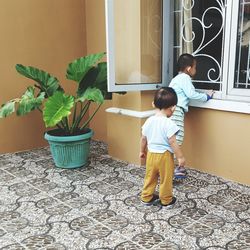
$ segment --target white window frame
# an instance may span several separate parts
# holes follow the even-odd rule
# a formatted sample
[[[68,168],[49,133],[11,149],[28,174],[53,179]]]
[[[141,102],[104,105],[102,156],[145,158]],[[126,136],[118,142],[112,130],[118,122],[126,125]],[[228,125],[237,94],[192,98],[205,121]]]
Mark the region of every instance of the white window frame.
[[[237,42],[238,44],[237,38],[239,22],[238,18],[240,9],[239,8],[240,4],[240,0],[236,1],[234,0],[229,2],[232,4],[231,10],[232,8],[231,18],[232,16],[231,25],[231,37],[229,38],[230,46],[230,53],[228,53],[230,56],[228,62],[235,62],[233,63],[229,63],[228,68],[228,92],[227,90],[228,99],[234,99],[239,100],[246,101],[250,102],[250,89],[242,89],[236,88],[234,87],[235,81],[235,76],[236,58],[236,54]]]
[[[250,89],[240,89],[234,88],[235,78],[235,65],[237,44],[238,24],[239,10],[240,0],[225,0],[225,8],[224,33],[224,37],[222,45],[223,51],[221,66],[222,70],[221,79],[221,89],[215,92],[214,96],[215,102],[213,102],[213,106],[218,104],[218,109],[224,108],[224,104],[221,103],[224,101],[238,101],[234,104],[237,106],[239,102],[243,102],[250,103]],[[200,105],[195,101],[191,101],[191,105],[198,106]],[[210,107],[212,106],[210,105],[202,103],[201,102],[200,107],[204,107],[207,105]],[[206,92],[206,89],[196,89],[202,92]],[[232,107],[233,106],[232,102],[227,102],[228,105]],[[246,106],[248,110],[249,108],[248,103]],[[242,107],[242,105],[239,106]],[[238,110],[238,108],[235,109]]]
[[[114,23],[114,0],[105,0],[106,22],[106,35],[107,57],[107,62],[108,68],[107,66],[108,76],[108,91],[110,92],[131,91],[135,91],[154,90],[163,86],[167,86],[169,82],[170,77],[172,74],[172,66],[170,62],[172,62],[172,53],[170,53],[170,48],[173,46],[164,46],[169,43],[169,41],[172,41],[171,36],[170,26],[171,22],[171,14],[170,9],[171,0],[163,0],[163,25],[162,48],[162,75],[160,83],[143,83],[125,84],[127,83],[121,84],[116,84],[115,79],[116,79],[115,74],[115,56]]]
[[[250,90],[246,89],[238,89],[234,88],[234,81],[236,52],[237,42],[238,22],[239,0],[226,0],[225,26],[224,29],[223,58],[222,63],[222,86],[220,91],[215,92],[214,99],[206,103],[202,103],[195,101],[190,101],[190,106],[197,107],[220,110],[245,113],[250,115]],[[115,66],[114,25],[113,4],[115,0],[106,0],[106,33],[107,51],[108,73],[108,92],[131,91],[135,91],[154,90],[162,86],[166,86],[168,85],[173,74],[173,18],[173,8],[174,0],[163,0],[163,45],[162,52],[163,50],[162,59],[162,83],[158,84],[124,84],[115,84]]]
[[[214,95],[214,99],[210,100],[209,102],[203,103],[196,101],[191,101],[189,106],[195,107],[225,111],[235,112],[240,113],[250,114],[250,94],[248,89],[238,89],[234,88],[235,67],[236,51],[237,42],[238,22],[239,0],[227,0],[225,5],[226,9],[225,17],[224,38],[223,48],[222,73],[222,86],[220,91],[216,91]]]

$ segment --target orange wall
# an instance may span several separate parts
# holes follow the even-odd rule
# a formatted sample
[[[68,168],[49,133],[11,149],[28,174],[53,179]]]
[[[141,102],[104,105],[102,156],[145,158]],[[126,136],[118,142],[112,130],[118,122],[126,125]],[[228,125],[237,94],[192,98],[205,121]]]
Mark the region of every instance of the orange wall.
[[[105,34],[105,0],[85,0],[86,14],[86,30],[87,52],[88,54],[106,51]],[[106,114],[105,109],[112,106],[112,101],[105,101],[105,102],[100,109],[91,122],[90,126],[94,131],[94,139],[102,140],[103,141],[107,141],[107,118]],[[90,108],[90,114],[93,113],[96,107],[94,104]]]
[[[219,111],[206,109],[190,108],[190,112],[187,114],[185,124],[185,138],[183,148],[187,161],[188,165],[197,169],[236,181],[250,185],[250,116],[245,114]],[[145,120],[111,114],[106,115],[104,111],[98,113],[96,119],[96,132],[103,135],[97,139],[103,139],[108,142],[110,154],[115,157],[139,164],[138,154],[139,152],[139,142],[141,125]],[[105,50],[105,21],[104,0],[86,0],[87,30],[87,48],[88,52],[93,52]],[[152,109],[151,103],[153,98],[153,91],[145,91],[140,93],[130,93],[122,97],[116,96],[113,99],[107,106],[112,105],[116,107],[126,108],[141,111]],[[97,125],[99,122],[101,127]]]
[[[184,152],[189,166],[199,169],[203,171],[243,183],[250,185],[250,118],[249,114],[244,114],[229,112],[225,112],[206,109],[195,108],[191,108],[190,111],[186,116],[185,127]]]
[[[4,0],[0,9],[0,30],[1,34],[0,45],[1,64],[0,85],[0,103],[21,95],[30,82],[16,73],[14,67],[16,63],[36,66],[50,72],[64,82],[65,89],[72,91],[75,83],[65,81],[65,70],[68,62],[77,57],[90,53],[105,51],[105,23],[104,0],[60,0],[60,6],[56,0],[39,0],[35,1],[29,0],[14,0],[10,1]],[[249,115],[196,108],[191,108],[186,117],[185,128],[185,141],[183,147],[189,166],[230,179],[243,183],[250,184],[250,156],[249,152],[250,144],[250,120]],[[90,126],[95,130],[96,138],[108,142],[110,153],[119,158],[138,163],[140,128],[143,120],[105,113],[106,107],[115,106],[137,110],[144,110],[151,109],[151,102],[154,92],[128,93],[123,97],[115,95],[112,101],[107,101],[99,111]],[[44,127],[39,114],[35,112],[22,118],[14,116],[0,120],[0,152],[9,152],[39,147],[46,143],[43,138]],[[85,28],[85,7],[86,9],[86,31]]]
[[[114,157],[138,163],[138,142],[140,135],[140,121],[129,117],[124,117],[108,114],[104,111],[109,107],[117,107],[129,109],[141,110],[141,96],[140,92],[132,92],[125,95],[114,94],[112,100],[105,102],[90,124],[90,127],[95,131],[94,139],[101,140],[107,142],[109,147],[109,153]],[[106,51],[105,10],[105,0],[86,0],[86,21],[87,43],[87,53],[94,53],[102,51]],[[90,108],[90,113],[94,111],[95,105]],[[128,133],[126,132],[128,127],[133,127]],[[130,141],[131,145],[127,148],[127,141]],[[129,137],[129,133],[134,136]]]
[[[72,91],[75,86],[75,82],[69,82],[65,81],[65,73],[67,64],[75,58],[86,55],[85,4],[85,0],[59,0],[40,0],[2,0],[0,11],[0,62],[1,66],[0,81],[0,105],[12,98],[21,96],[28,85],[33,83],[17,73],[14,68],[16,63],[35,66],[45,70],[56,76],[62,82],[65,89]],[[24,117],[17,117],[14,115],[5,119],[0,119],[0,153],[6,152],[17,151],[39,147],[46,144],[43,135],[44,128],[41,115],[36,111]]]
[[[140,164],[139,155],[139,146],[140,136],[141,124],[141,120],[133,117],[126,116],[114,114],[107,114],[108,124],[107,122],[108,150],[109,154],[115,158],[136,164]]]
[[[102,51],[106,51],[106,41],[105,18],[105,0],[86,0],[86,22],[87,44],[87,53],[94,53]],[[107,136],[108,130],[107,124],[109,123],[107,114],[104,110],[111,106],[118,107],[128,109],[132,109],[140,111],[146,105],[142,102],[141,93],[139,92],[131,92],[124,95],[120,95],[114,94],[112,101],[106,101],[99,111],[90,124],[90,127],[94,129],[95,133],[94,138],[100,140],[107,142],[108,138]],[[95,105],[93,105],[89,112],[94,112]],[[150,92],[146,92],[148,97],[149,93]],[[108,133],[113,135],[113,132]],[[150,102],[150,107],[151,105],[151,99]],[[123,126],[126,127],[126,124]],[[137,150],[137,148],[134,149]]]
[[[86,6],[86,22],[87,44],[87,53],[95,53],[103,51],[106,51],[106,42],[105,19],[105,0],[85,0]],[[137,110],[140,110],[140,93],[130,93],[125,95],[120,95],[114,94],[112,101],[105,101],[104,105],[100,109],[90,124],[90,126],[95,132],[94,139],[101,140],[107,142],[107,134],[108,126],[107,128],[108,121],[107,114],[104,110],[111,106],[120,107],[131,109],[136,107]],[[90,109],[90,113],[94,111],[96,105],[92,105]]]

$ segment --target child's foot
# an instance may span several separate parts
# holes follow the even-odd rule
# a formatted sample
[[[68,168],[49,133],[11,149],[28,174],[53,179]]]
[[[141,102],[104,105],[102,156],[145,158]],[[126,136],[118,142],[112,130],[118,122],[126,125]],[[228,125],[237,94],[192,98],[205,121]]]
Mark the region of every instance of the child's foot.
[[[187,177],[187,172],[185,168],[183,167],[176,167],[174,173],[174,178],[177,179],[183,179]]]
[[[147,206],[153,205],[158,199],[159,201],[159,195],[153,194],[153,195],[152,199],[148,202],[146,202],[142,200],[141,199],[141,203]]]
[[[154,205],[159,205],[163,207],[170,207],[175,204],[177,199],[175,198],[177,197],[172,197],[172,201],[170,203],[166,204],[162,204],[162,203],[159,199],[159,201],[154,203]]]

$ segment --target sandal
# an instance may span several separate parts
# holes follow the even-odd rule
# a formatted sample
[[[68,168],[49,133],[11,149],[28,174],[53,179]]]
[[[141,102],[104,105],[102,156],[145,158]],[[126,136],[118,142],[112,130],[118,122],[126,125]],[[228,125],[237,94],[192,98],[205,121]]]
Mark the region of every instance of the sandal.
[[[182,179],[187,177],[187,172],[185,168],[183,167],[176,167],[174,173],[174,177],[177,179]]]

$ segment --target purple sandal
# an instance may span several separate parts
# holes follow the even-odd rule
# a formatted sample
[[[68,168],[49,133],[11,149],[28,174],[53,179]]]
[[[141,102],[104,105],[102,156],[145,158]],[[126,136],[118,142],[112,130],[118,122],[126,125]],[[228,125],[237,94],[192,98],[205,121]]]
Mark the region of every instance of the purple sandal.
[[[177,179],[183,179],[187,177],[187,172],[185,168],[183,167],[176,167],[174,173],[174,178]]]

